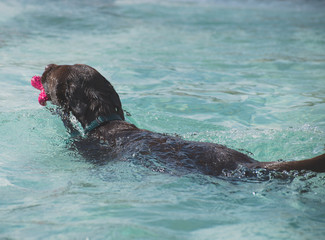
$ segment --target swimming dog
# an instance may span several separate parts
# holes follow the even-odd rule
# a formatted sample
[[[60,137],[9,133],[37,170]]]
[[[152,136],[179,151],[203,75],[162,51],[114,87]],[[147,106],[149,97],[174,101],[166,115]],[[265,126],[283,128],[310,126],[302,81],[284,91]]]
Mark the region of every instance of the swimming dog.
[[[162,166],[166,166],[177,171],[181,169],[192,172],[198,172],[209,175],[218,176],[225,171],[232,171],[242,167],[250,169],[261,168],[278,171],[303,170],[309,170],[317,172],[325,172],[325,154],[307,160],[283,162],[259,162],[243,153],[215,143],[188,141],[176,136],[172,136],[141,129],[126,121],[119,96],[111,84],[98,71],[91,67],[83,64],[67,65],[59,65],[51,64],[46,67],[41,79],[48,100],[59,107],[63,112],[62,116],[68,116],[71,112],[84,128],[85,136],[76,145],[79,151],[89,156],[107,161],[111,159],[123,159],[127,153],[140,160],[144,165],[158,169]],[[73,131],[73,126],[68,121],[68,117],[62,117],[69,131]]]

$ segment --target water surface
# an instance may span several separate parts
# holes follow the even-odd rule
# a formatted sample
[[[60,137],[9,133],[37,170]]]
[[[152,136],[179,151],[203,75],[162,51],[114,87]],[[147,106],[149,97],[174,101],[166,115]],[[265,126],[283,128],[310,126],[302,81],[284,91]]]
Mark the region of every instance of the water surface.
[[[194,174],[180,176],[154,172],[134,162],[116,160],[100,166],[89,163],[69,147],[70,138],[59,118],[37,103],[38,92],[30,86],[30,78],[43,72],[44,67],[49,63],[66,64],[83,63],[93,66],[111,81],[120,95],[124,108],[132,115],[127,119],[139,127],[163,133],[178,134],[185,139],[220,143],[248,154],[260,161],[305,159],[324,153],[325,129],[325,8],[323,1],[184,1],[103,1],[76,1],[2,0],[0,6],[0,238],[10,239],[255,239],[323,239],[325,234],[325,175],[308,172],[279,176],[272,174],[249,179],[234,174],[231,178],[216,178]]]

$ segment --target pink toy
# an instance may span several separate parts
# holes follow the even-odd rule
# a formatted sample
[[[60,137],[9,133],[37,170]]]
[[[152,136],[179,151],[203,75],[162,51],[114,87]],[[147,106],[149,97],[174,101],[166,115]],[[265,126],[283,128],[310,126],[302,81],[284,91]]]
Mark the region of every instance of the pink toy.
[[[39,95],[38,99],[39,103],[43,106],[46,106],[46,101],[50,100],[49,99],[46,93],[45,92],[44,88],[41,81],[41,77],[39,76],[35,76],[33,77],[32,77],[31,81],[31,85],[35,88],[40,90],[42,92]]]

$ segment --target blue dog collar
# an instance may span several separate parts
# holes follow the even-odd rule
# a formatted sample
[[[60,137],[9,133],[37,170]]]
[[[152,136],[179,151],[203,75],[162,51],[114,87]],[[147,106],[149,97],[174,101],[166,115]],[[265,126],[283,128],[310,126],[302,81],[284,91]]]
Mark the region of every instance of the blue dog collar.
[[[98,117],[88,125],[86,126],[84,131],[85,131],[86,135],[87,134],[91,131],[103,124],[111,121],[118,120],[122,120],[120,116],[119,115],[114,113],[108,116],[100,116]]]

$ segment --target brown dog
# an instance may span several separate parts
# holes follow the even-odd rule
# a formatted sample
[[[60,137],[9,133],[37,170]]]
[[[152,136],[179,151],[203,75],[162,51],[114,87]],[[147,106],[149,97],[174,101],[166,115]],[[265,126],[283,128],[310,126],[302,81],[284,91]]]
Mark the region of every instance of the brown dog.
[[[176,171],[184,170],[192,172],[198,171],[205,174],[219,176],[224,170],[231,171],[241,167],[248,168],[263,168],[273,170],[311,170],[317,172],[325,172],[325,154],[307,160],[287,162],[259,162],[244,154],[221,145],[203,142],[186,141],[178,137],[170,136],[141,129],[125,121],[124,115],[120,99],[113,87],[100,73],[90,66],[78,64],[74,65],[59,65],[51,64],[46,67],[41,79],[46,93],[50,101],[61,108],[65,115],[72,113],[81,124],[87,136],[77,143],[78,150],[91,158],[99,158],[105,161],[111,158],[117,158],[124,159],[132,156],[146,166],[162,171]],[[72,131],[72,124],[65,124]]]

